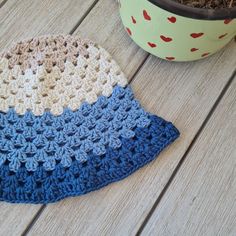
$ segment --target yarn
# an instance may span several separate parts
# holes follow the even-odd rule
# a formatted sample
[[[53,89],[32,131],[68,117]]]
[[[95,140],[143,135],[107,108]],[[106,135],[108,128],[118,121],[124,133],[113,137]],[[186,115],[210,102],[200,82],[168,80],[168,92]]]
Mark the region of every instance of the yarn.
[[[54,202],[69,196],[77,196],[100,188],[112,182],[121,180],[152,160],[167,146],[179,136],[179,132],[172,123],[166,121],[145,111],[134,97],[132,90],[127,84],[127,80],[116,63],[104,49],[88,40],[82,40],[76,37],[68,36],[45,36],[21,42],[1,54],[0,59],[0,196],[1,201],[24,203],[45,203]]]
[[[87,40],[82,40],[69,36],[64,37],[60,36],[49,36],[25,41],[19,43],[9,51],[4,53],[0,60],[0,110],[6,112],[13,106],[17,113],[23,115],[27,110],[31,110],[35,115],[42,115],[47,108],[53,115],[61,115],[65,106],[75,111],[85,101],[91,104],[97,101],[99,95],[110,96],[115,85],[119,85],[123,87],[127,85],[127,81],[120,69],[115,62],[106,51],[97,45]]]
[[[0,163],[3,164],[7,159],[9,162],[9,170],[16,172],[22,165],[29,171],[36,171],[40,161],[44,168],[49,171],[55,169],[56,161],[60,162],[63,167],[70,167],[74,155],[78,161],[83,161],[87,160],[87,153],[92,151],[94,155],[102,155],[106,153],[106,146],[116,149],[121,146],[120,137],[128,139],[135,137],[134,127],[138,127],[143,128],[148,126],[150,122],[146,114],[133,98],[132,90],[128,87],[124,88],[116,86],[112,95],[108,98],[103,96],[99,97],[97,102],[93,104],[84,103],[79,109],[74,112],[68,108],[65,108],[62,115],[56,116],[47,111],[41,116],[35,116],[31,111],[27,111],[24,115],[18,115],[12,107],[7,113],[0,112]]]

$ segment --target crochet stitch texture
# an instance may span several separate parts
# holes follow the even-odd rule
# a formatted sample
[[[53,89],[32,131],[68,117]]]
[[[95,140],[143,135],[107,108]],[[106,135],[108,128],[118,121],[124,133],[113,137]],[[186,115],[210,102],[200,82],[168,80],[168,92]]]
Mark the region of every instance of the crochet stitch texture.
[[[43,36],[18,43],[9,50],[2,53],[0,57],[0,200],[12,202],[33,203],[45,203],[54,202],[69,196],[77,196],[102,187],[110,183],[124,178],[154,159],[161,151],[178,137],[179,133],[172,123],[166,121],[143,110],[139,103],[134,97],[132,90],[127,84],[127,80],[117,64],[105,50],[93,42],[75,37],[74,36]]]

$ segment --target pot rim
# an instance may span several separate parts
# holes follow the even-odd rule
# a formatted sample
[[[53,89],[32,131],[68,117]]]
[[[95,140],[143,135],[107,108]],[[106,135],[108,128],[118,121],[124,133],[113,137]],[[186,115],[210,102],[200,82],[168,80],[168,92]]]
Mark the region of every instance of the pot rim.
[[[148,1],[157,6],[163,9],[178,15],[190,18],[204,20],[219,20],[232,19],[236,18],[236,7],[231,8],[213,9],[208,9],[196,8],[184,5],[180,3],[176,2],[172,0],[148,0]]]

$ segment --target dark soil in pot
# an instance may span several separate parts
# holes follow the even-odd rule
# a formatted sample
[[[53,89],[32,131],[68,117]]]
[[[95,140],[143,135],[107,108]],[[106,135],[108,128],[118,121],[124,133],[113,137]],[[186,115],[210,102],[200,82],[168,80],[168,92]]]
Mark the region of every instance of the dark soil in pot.
[[[236,7],[236,0],[172,0],[178,2],[185,5],[197,8],[213,9],[217,9],[228,8]]]

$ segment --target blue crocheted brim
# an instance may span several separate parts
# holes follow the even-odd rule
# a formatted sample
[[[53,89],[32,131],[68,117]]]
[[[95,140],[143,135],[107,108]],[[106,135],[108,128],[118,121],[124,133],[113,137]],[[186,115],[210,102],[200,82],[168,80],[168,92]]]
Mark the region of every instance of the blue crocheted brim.
[[[110,183],[124,178],[154,159],[162,150],[179,136],[179,132],[171,123],[144,111],[138,102],[133,96],[132,90],[128,87],[124,88],[116,85],[110,97],[101,96],[94,104],[84,103],[76,112],[66,108],[61,116],[53,116],[50,112],[46,112],[41,116],[36,116],[28,110],[24,115],[18,115],[12,108],[6,113],[0,112],[0,200],[11,202],[32,203],[45,203],[54,202],[69,196],[77,196],[100,188]]]

